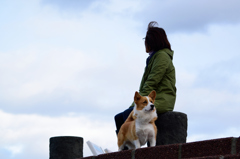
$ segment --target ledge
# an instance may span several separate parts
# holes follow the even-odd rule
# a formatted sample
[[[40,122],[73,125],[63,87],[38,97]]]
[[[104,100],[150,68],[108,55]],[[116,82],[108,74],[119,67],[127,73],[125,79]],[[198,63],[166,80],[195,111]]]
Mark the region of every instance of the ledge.
[[[81,158],[82,159],[138,159],[160,159],[158,158],[165,159],[197,159],[195,158],[204,159],[240,159],[240,138],[228,137],[229,138],[224,138],[208,140],[201,141],[181,144],[176,144],[160,146],[142,148],[134,150],[129,150],[118,152],[109,153],[96,156],[92,156]]]

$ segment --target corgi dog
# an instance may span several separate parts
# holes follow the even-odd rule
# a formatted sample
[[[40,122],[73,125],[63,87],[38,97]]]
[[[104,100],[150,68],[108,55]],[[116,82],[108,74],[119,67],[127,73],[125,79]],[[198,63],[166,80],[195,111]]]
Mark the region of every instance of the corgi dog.
[[[139,148],[144,145],[145,145],[149,140],[150,146],[155,146],[156,142],[157,128],[155,124],[155,121],[157,118],[156,108],[154,107],[154,103],[156,95],[156,91],[153,90],[148,96],[142,96],[137,92],[135,92],[134,101],[135,105],[132,112],[131,112],[126,120],[121,127],[118,134],[118,145],[119,151],[123,151],[125,145],[129,149],[135,149]]]

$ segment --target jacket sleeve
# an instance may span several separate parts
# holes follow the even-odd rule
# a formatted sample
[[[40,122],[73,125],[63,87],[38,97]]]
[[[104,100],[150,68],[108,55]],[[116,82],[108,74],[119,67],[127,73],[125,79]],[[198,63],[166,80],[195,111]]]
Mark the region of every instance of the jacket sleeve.
[[[164,76],[171,60],[168,54],[164,52],[161,52],[161,53],[157,55],[153,61],[152,67],[150,66],[151,67],[147,77],[145,77],[146,79],[144,83],[141,83],[140,93],[142,96],[146,96],[153,90],[157,90],[155,89],[159,86],[158,85]]]
[[[144,77],[142,81],[140,85],[140,89],[139,91],[142,96],[147,96],[153,90],[157,90],[155,89],[159,86],[158,85],[164,76],[169,65],[171,60],[168,54],[164,52],[162,52],[156,56],[153,60],[153,63],[154,64],[147,66],[152,68],[147,68],[145,71],[151,71],[148,73],[145,72],[144,75],[143,76],[145,76],[145,73],[147,74],[147,77]],[[134,101],[131,106],[130,107],[134,106]],[[147,79],[145,81],[144,78],[145,78]]]

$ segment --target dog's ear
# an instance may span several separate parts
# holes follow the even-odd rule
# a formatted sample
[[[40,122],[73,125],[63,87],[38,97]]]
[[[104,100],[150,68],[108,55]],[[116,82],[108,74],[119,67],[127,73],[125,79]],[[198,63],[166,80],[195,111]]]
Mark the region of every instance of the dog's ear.
[[[150,93],[148,96],[152,98],[154,101],[156,97],[156,91],[154,90],[151,92]]]
[[[135,103],[139,100],[141,99],[141,95],[136,91],[135,93],[134,100]]]

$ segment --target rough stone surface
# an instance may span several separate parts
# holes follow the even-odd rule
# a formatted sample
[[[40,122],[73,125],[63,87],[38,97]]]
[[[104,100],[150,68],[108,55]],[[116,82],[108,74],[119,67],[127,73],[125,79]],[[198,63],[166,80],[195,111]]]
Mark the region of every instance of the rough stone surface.
[[[165,146],[161,146],[149,147],[145,148],[137,149],[135,153],[135,159],[178,159],[179,152],[178,154],[179,149],[179,145],[167,145]]]
[[[117,152],[96,156],[96,159],[151,159],[159,159],[157,158],[166,159],[240,159],[240,146],[240,138],[236,138],[231,137],[227,138],[222,138],[218,139],[201,141],[188,143],[180,144],[165,145],[152,147],[142,148],[136,150],[132,150]],[[83,158],[85,159],[89,159],[91,158]],[[92,159],[95,159],[94,156]]]
[[[186,158],[181,158],[184,159],[224,159],[222,155],[217,155],[219,156],[208,156],[200,157]]]
[[[232,138],[222,138],[224,139],[220,139],[208,140],[199,142],[195,142],[184,144],[182,144],[181,153],[181,157],[183,158],[187,158],[200,157],[209,156],[226,155],[231,154],[231,152]]]
[[[54,137],[50,138],[50,159],[74,159],[83,157],[83,138],[79,137],[65,136],[60,136],[58,137]]]
[[[79,158],[75,158],[78,159],[95,159],[96,156],[87,156],[89,157]]]
[[[158,114],[158,118],[155,122],[156,125],[158,129],[156,146],[157,145],[166,145],[180,143],[186,143],[187,133],[187,120],[188,122],[187,116],[186,114],[179,112],[172,111],[161,114]]]
[[[208,156],[200,157],[186,158],[181,158],[184,159],[240,159],[240,155],[223,155],[225,156],[221,155],[216,155],[218,156]]]
[[[132,150],[126,150],[124,151],[116,152],[104,154],[96,156],[96,159],[129,159],[133,158],[131,156]]]
[[[237,155],[228,155],[224,156],[224,159],[240,159],[240,155],[239,154]]]

